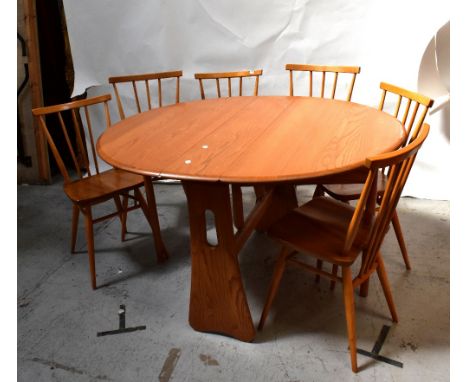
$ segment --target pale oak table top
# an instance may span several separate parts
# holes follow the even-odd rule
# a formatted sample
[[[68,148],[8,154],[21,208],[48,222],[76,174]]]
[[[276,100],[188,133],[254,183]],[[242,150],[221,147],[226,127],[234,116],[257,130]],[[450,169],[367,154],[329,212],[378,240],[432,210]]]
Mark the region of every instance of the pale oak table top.
[[[325,178],[341,181],[346,174],[359,172],[366,157],[392,150],[400,145],[404,136],[403,126],[392,116],[372,108],[348,102],[305,97],[258,96],[214,99],[173,105],[138,114],[112,126],[101,136],[97,144],[99,155],[112,166],[144,175],[148,195],[152,196],[151,176],[160,176],[182,180],[189,212],[191,251],[191,285],[189,311],[189,323],[195,330],[227,335],[243,341],[252,341],[256,334],[242,281],[237,255],[254,229],[266,229],[283,214],[297,206],[294,183],[312,182]],[[259,192],[256,204],[243,225],[234,233],[229,183],[254,184]],[[210,244],[207,239],[206,214],[208,210],[213,214],[216,228],[217,244]],[[156,212],[156,202],[151,207]]]
[[[218,181],[233,183],[260,183],[312,179],[320,176],[336,174],[362,166],[366,157],[390,151],[400,145],[404,136],[404,131],[400,122],[390,115],[369,107],[351,102],[305,97],[272,96],[225,98],[182,103],[148,111],[126,119],[112,126],[100,137],[97,145],[99,154],[108,163],[116,167],[145,175],[158,176],[184,180]]]

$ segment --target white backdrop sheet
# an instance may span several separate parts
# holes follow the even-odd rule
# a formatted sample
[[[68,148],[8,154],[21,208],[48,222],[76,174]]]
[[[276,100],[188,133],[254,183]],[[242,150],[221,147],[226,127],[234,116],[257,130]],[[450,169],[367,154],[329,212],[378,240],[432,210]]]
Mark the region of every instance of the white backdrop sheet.
[[[183,70],[184,75],[181,81],[181,102],[200,98],[198,84],[193,78],[194,72],[217,71],[232,71],[263,68],[264,72],[260,82],[260,95],[288,95],[288,74],[284,69],[285,63],[300,63],[332,65],[361,65],[352,101],[377,107],[380,97],[379,83],[383,81],[421,92],[435,99],[434,111],[429,114],[426,120],[432,127],[428,140],[420,153],[405,190],[405,195],[433,199],[449,199],[450,120],[449,75],[450,30],[448,5],[440,0],[411,1],[347,0],[160,0],[64,0],[65,10],[75,72],[74,96],[87,90],[89,96],[113,92],[107,82],[110,76],[177,70]],[[307,81],[297,82],[295,89],[298,95],[307,95]],[[119,121],[115,105],[113,101],[111,107],[113,122]],[[174,98],[172,87],[166,92],[165,101]]]

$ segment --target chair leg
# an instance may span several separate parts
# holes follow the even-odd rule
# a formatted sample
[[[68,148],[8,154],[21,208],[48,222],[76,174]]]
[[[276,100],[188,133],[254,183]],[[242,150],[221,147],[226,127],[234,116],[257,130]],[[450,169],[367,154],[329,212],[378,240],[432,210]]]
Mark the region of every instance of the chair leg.
[[[79,217],[79,207],[75,204],[73,204],[72,221],[72,226],[71,247],[71,254],[75,253],[76,242],[77,236],[77,232]]]
[[[325,194],[324,189],[321,184],[317,184],[313,195],[313,199],[318,197],[326,195]]]
[[[377,260],[378,264],[377,271],[378,276],[383,289],[384,293],[391,315],[394,322],[398,322],[398,318],[395,305],[393,299],[388,279],[383,260],[382,261],[380,251],[377,256]]]
[[[316,268],[320,270],[321,270],[323,265],[323,261],[318,259],[317,258],[316,264]],[[320,280],[320,275],[318,274],[317,273],[315,277],[315,281],[317,284]]]
[[[347,326],[349,347],[351,361],[352,371],[356,373],[358,371],[357,364],[356,332],[355,327],[355,317],[354,294],[354,290],[353,286],[351,268],[349,267],[342,267],[343,291],[345,310]]]
[[[127,232],[127,225],[126,227],[127,216],[128,210],[127,212],[128,206],[128,200],[129,198],[127,194],[126,193],[123,197],[123,201],[122,206],[123,210],[122,217],[122,233],[121,231],[122,241],[126,240],[125,239],[125,235]]]
[[[283,246],[278,259],[275,266],[272,279],[267,297],[258,326],[258,330],[260,331],[262,330],[270,309],[273,301],[275,297],[281,280],[283,275],[287,258],[292,252],[291,250],[284,246]]]
[[[258,202],[264,195],[267,192],[265,186],[261,185],[258,185],[254,186],[254,189],[256,197],[256,201]]]
[[[144,214],[150,225],[153,235],[154,242],[156,250],[157,258],[158,263],[162,263],[168,259],[168,254],[163,241],[161,234],[156,201],[153,185],[150,176],[144,176],[144,182],[146,197],[147,200],[146,203],[139,189],[135,187],[135,195],[138,200],[142,210]]]
[[[334,264],[333,263],[332,269],[332,273],[335,277],[337,275],[338,271],[338,265]],[[331,280],[330,283],[330,290],[332,290],[332,292],[335,288],[336,282],[335,280]]]
[[[360,287],[359,296],[362,297],[367,297],[368,295],[369,283],[369,279],[368,279],[362,283]]]
[[[126,211],[122,205],[119,195],[114,195],[114,200],[117,210],[119,214],[119,218],[121,222],[121,241],[125,241],[126,225]],[[124,211],[125,213],[125,218],[124,215]]]
[[[243,203],[241,186],[233,184],[231,186],[232,194],[233,214],[233,218],[235,226],[237,229],[241,229],[244,225]]]
[[[400,248],[405,264],[407,270],[411,270],[411,267],[408,254],[401,227],[397,213],[396,209],[395,211],[392,218],[392,224],[399,244]]]
[[[86,231],[87,243],[89,262],[89,266],[91,282],[92,289],[95,290],[96,288],[96,279],[95,264],[94,247],[94,243],[93,222],[91,208],[86,206],[84,209]]]

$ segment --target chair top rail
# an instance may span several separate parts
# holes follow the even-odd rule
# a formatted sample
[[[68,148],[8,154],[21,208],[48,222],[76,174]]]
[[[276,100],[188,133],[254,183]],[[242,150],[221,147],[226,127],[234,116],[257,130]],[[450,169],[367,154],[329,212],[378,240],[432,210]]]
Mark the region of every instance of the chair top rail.
[[[133,75],[117,76],[109,77],[108,82],[112,84],[115,83],[128,82],[137,81],[152,80],[179,77],[183,76],[183,71],[179,70],[178,71],[174,71],[154,73],[138,74]]]
[[[99,96],[81,100],[74,101],[62,104],[55,105],[36,108],[32,110],[33,115],[37,116],[50,114],[68,110],[77,109],[82,107],[96,104],[109,101],[112,98],[110,94],[106,94]]]
[[[299,64],[286,64],[285,67],[286,70],[307,71],[327,72],[344,73],[353,73],[357,74],[360,73],[361,67],[359,66],[337,66],[321,65]]]
[[[257,69],[259,70],[248,71],[250,70],[233,72],[199,73],[195,73],[194,75],[195,79],[213,79],[228,78],[247,77],[254,76],[258,76],[263,74],[263,70],[261,69]]]
[[[382,90],[391,92],[397,94],[415,101],[423,105],[428,107],[432,107],[434,102],[431,98],[421,94],[384,82],[380,82],[380,87]]]

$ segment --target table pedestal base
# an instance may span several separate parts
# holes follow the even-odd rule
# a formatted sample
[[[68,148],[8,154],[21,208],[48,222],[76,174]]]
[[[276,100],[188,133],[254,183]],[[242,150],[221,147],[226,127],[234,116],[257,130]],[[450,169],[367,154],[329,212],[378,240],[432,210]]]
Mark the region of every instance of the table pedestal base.
[[[222,334],[249,342],[254,339],[255,331],[243,286],[237,256],[238,250],[233,229],[229,188],[229,184],[211,183],[183,182],[184,188],[188,202],[191,237],[192,274],[191,279],[191,288],[189,314],[189,323],[195,330]],[[218,243],[214,245],[209,244],[207,239],[206,216],[207,210],[213,213]]]
[[[284,213],[284,205],[293,208],[297,205],[293,186],[270,187],[257,194],[257,203],[242,227],[234,234],[233,220],[229,188],[230,184],[187,181],[183,183],[188,202],[191,238],[191,247],[192,265],[189,322],[193,329],[200,331],[223,334],[247,342],[252,341],[256,334],[246,297],[241,277],[237,255],[254,229],[260,226],[264,229],[277,217]],[[209,243],[207,236],[207,220],[206,215],[208,211],[213,215],[216,231],[217,243]]]

